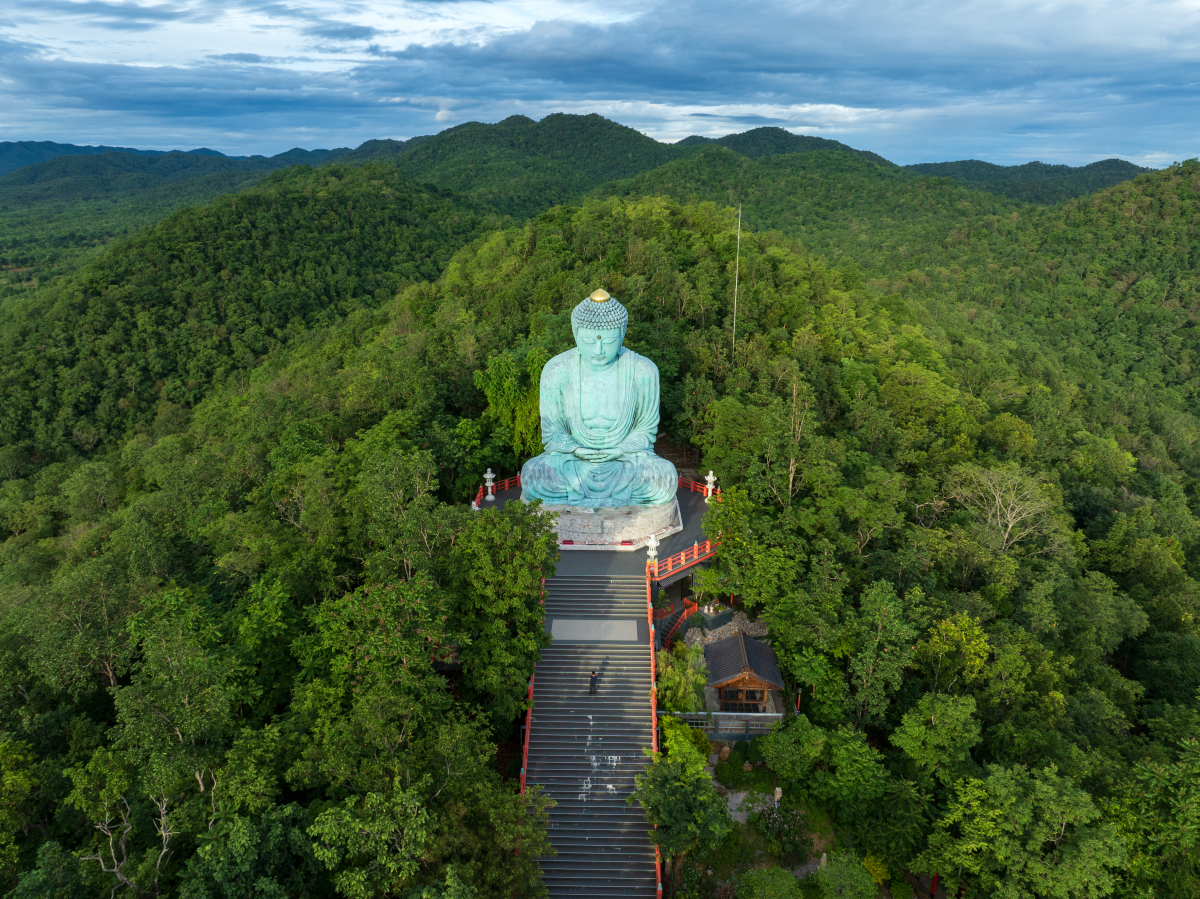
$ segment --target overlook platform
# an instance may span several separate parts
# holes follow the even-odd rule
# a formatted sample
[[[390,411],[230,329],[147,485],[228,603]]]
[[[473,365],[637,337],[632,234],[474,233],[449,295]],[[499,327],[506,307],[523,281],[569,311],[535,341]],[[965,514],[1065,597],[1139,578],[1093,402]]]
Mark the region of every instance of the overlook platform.
[[[647,556],[645,548],[634,552],[604,551],[595,550],[584,552],[562,552],[556,571],[556,576],[607,576],[614,577],[645,576]],[[682,525],[681,531],[663,539],[658,548],[658,558],[665,558],[706,540],[702,528],[703,515],[708,508],[702,494],[682,487],[677,493]],[[520,486],[496,491],[494,502],[484,502],[484,509],[488,506],[502,507],[508,501],[521,498]]]

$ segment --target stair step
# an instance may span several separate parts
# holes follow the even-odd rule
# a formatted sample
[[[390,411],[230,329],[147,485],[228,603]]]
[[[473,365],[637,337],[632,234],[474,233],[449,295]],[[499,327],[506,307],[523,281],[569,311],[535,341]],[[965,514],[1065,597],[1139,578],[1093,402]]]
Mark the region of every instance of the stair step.
[[[650,647],[644,643],[554,643],[542,652],[535,671],[526,780],[557,802],[550,810],[549,836],[558,856],[540,861],[549,897],[655,897],[657,884],[654,851],[642,809],[626,802],[647,762],[645,751],[652,743]],[[547,580],[543,608],[546,619],[647,620],[646,587],[643,576],[557,576]],[[589,696],[589,676],[594,671],[600,675],[598,694]]]

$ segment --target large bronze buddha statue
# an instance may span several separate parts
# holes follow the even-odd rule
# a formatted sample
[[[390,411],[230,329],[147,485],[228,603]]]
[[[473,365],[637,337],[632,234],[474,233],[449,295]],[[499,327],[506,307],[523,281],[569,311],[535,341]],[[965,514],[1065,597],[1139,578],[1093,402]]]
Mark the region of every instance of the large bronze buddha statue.
[[[541,499],[547,506],[566,506],[592,510],[674,505],[678,481],[674,465],[653,453],[659,421],[659,372],[654,362],[622,346],[628,323],[628,310],[600,289],[574,308],[571,325],[577,346],[551,359],[543,369],[540,384],[540,414],[544,453],[526,462],[520,474],[524,500]]]

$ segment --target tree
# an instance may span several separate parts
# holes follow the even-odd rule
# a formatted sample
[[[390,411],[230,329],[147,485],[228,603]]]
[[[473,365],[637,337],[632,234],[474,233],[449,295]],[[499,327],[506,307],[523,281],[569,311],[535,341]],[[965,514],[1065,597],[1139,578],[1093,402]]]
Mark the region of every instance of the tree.
[[[850,661],[851,678],[858,710],[856,723],[861,727],[865,721],[880,719],[887,707],[891,694],[899,688],[904,670],[909,666],[914,651],[913,642],[917,632],[904,613],[903,605],[890,583],[878,581],[863,592],[858,619],[858,646]]]
[[[1057,519],[1059,505],[1050,486],[1027,475],[1013,462],[990,470],[970,464],[959,464],[952,470],[945,483],[946,494],[972,512],[978,521],[984,524],[993,538],[1000,552],[1007,553],[1016,545],[1028,545],[1040,540],[1045,542],[1041,547],[1029,550],[1035,553],[1056,551],[1061,527]]]
[[[454,586],[454,611],[465,684],[486,702],[497,726],[508,725],[524,709],[528,681],[541,649],[549,645],[541,603],[543,579],[552,575],[557,557],[557,538],[548,516],[542,514],[539,505],[510,500],[501,511],[487,509],[471,516],[456,540],[448,562],[450,569],[446,579]]]
[[[656,755],[643,772],[635,778],[636,788],[627,801],[636,802],[645,810],[647,821],[652,827],[648,835],[666,859],[673,861],[674,883],[681,883],[684,860],[687,854],[699,848],[716,846],[733,827],[727,804],[716,792],[711,778],[703,768],[688,764],[686,757],[673,754],[668,756]]]
[[[1173,762],[1144,762],[1137,765],[1133,777],[1118,791],[1112,812],[1130,856],[1129,880],[1134,894],[1164,897],[1195,895],[1200,891],[1200,739],[1190,738],[1179,742],[1179,758]]]
[[[409,770],[411,745],[417,737],[443,719],[453,703],[445,681],[433,671],[432,660],[447,643],[444,598],[427,580],[417,579],[379,587],[363,587],[336,600],[327,601],[315,611],[316,632],[302,644],[301,661],[314,675],[312,680],[299,686],[291,710],[296,726],[307,731],[307,738],[289,777],[299,783],[327,783],[362,794],[373,792],[383,796],[401,773]]]
[[[17,872],[17,852],[15,841],[17,834],[26,827],[30,798],[37,785],[37,778],[32,768],[34,759],[26,743],[0,738],[0,877],[6,881],[15,880]]]
[[[737,899],[803,899],[804,894],[797,879],[788,871],[777,866],[749,870],[740,880],[738,886]]]
[[[825,867],[818,870],[817,877],[822,895],[826,899],[874,899],[878,893],[878,887],[860,859],[852,852],[839,852],[832,855]]]
[[[1051,766],[1033,773],[1021,766],[1008,769],[992,765],[985,781],[975,778],[959,781],[949,811],[938,821],[927,848],[914,863],[914,869],[943,875],[948,894],[957,891],[964,880],[971,891],[998,899],[1070,899],[1108,896],[1116,888],[1117,874],[1127,863],[1127,855],[1115,827],[1100,820],[1102,816],[1089,795]]]
[[[926,776],[934,775],[948,787],[959,773],[963,762],[969,760],[969,750],[980,742],[980,725],[974,717],[976,703],[972,696],[951,697],[926,693],[919,701],[917,705],[903,716],[902,723],[892,734],[891,742],[905,753]]]
[[[401,778],[396,778],[389,793],[368,793],[362,797],[352,797],[339,806],[322,813],[308,830],[317,841],[313,849],[316,857],[333,872],[333,883],[338,892],[349,899],[375,899],[394,895],[412,885],[431,836],[431,820],[425,805],[424,790],[428,783],[425,779],[406,791]]]
[[[680,641],[671,652],[659,652],[658,659],[657,697],[659,706],[664,710],[682,712],[704,711],[704,690],[707,685],[707,669],[705,663],[703,646],[699,644],[689,647]]]

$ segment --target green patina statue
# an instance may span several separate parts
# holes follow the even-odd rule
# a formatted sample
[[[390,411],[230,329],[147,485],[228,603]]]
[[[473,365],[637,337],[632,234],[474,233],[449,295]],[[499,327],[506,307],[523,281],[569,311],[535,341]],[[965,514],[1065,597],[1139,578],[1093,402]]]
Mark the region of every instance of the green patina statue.
[[[653,452],[659,421],[659,372],[654,362],[622,346],[628,323],[628,310],[600,289],[574,308],[571,325],[577,346],[551,359],[543,369],[540,384],[540,415],[544,453],[526,462],[521,471],[522,499],[539,499],[549,505],[568,505],[595,509],[660,505],[674,501],[678,482],[675,466]]]

